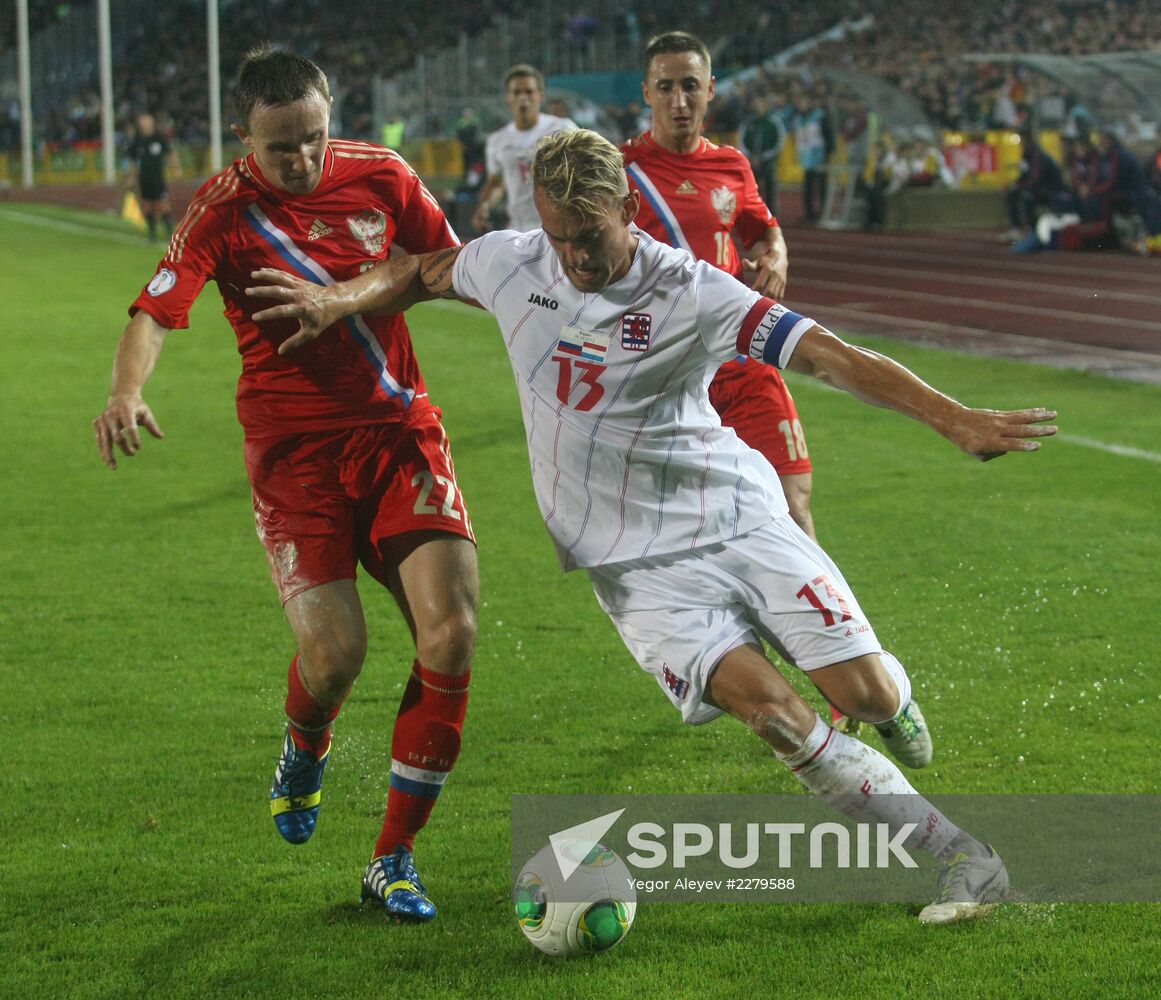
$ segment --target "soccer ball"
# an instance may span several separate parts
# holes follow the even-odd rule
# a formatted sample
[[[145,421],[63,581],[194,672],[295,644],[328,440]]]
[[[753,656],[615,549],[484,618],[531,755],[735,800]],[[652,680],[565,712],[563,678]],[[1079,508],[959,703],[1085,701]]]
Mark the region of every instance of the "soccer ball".
[[[552,956],[590,954],[608,950],[623,940],[632,925],[636,908],[636,894],[628,868],[615,853],[602,845],[572,841],[544,847],[524,865],[516,880],[513,896],[517,919],[524,934],[535,947]],[[563,876],[556,852],[577,866],[567,879]]]

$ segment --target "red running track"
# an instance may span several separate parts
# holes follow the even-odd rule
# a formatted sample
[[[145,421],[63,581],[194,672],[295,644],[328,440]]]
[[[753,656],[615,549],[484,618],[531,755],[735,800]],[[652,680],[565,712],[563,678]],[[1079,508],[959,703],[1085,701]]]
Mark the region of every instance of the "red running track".
[[[1014,254],[997,233],[898,234],[830,231],[791,224],[784,229],[791,259],[786,304],[835,330],[912,339],[966,351],[1000,354],[1037,363],[1082,369],[1161,384],[1161,259],[1114,250]]]

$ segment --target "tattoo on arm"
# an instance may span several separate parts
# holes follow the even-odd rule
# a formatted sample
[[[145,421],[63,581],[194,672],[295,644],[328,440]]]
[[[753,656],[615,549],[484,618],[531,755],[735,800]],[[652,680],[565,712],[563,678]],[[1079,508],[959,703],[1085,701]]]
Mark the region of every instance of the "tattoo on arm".
[[[423,264],[421,268],[421,276],[424,286],[431,292],[445,298],[452,298],[456,297],[451,285],[451,272],[455,259],[458,255],[460,248],[455,247],[436,252],[429,257]]]

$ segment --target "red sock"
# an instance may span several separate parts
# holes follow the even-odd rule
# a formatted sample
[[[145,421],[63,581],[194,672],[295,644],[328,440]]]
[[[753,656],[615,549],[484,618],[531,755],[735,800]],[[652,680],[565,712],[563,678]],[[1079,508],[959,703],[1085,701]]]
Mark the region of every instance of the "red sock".
[[[392,767],[386,814],[373,857],[389,854],[400,845],[412,849],[417,832],[425,825],[443,785],[459,754],[462,728],[467,706],[470,672],[456,677],[424,669],[416,660],[401,702],[392,737]]]
[[[328,708],[321,706],[307,689],[301,679],[297,654],[291,663],[288,673],[288,690],[285,705],[285,710],[290,723],[289,730],[296,747],[309,751],[315,758],[320,758],[330,748],[332,723],[339,713],[342,702]]]

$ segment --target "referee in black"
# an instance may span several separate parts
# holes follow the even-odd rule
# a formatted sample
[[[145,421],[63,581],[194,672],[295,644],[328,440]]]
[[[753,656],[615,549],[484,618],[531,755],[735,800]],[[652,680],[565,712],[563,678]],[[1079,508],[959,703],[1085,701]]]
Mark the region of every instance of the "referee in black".
[[[127,151],[129,163],[129,185],[137,190],[141,209],[147,223],[149,242],[156,242],[159,218],[164,227],[167,240],[172,231],[172,219],[166,175],[167,167],[176,179],[181,177],[181,170],[176,151],[158,127],[152,114],[143,113],[138,115],[136,132]]]

